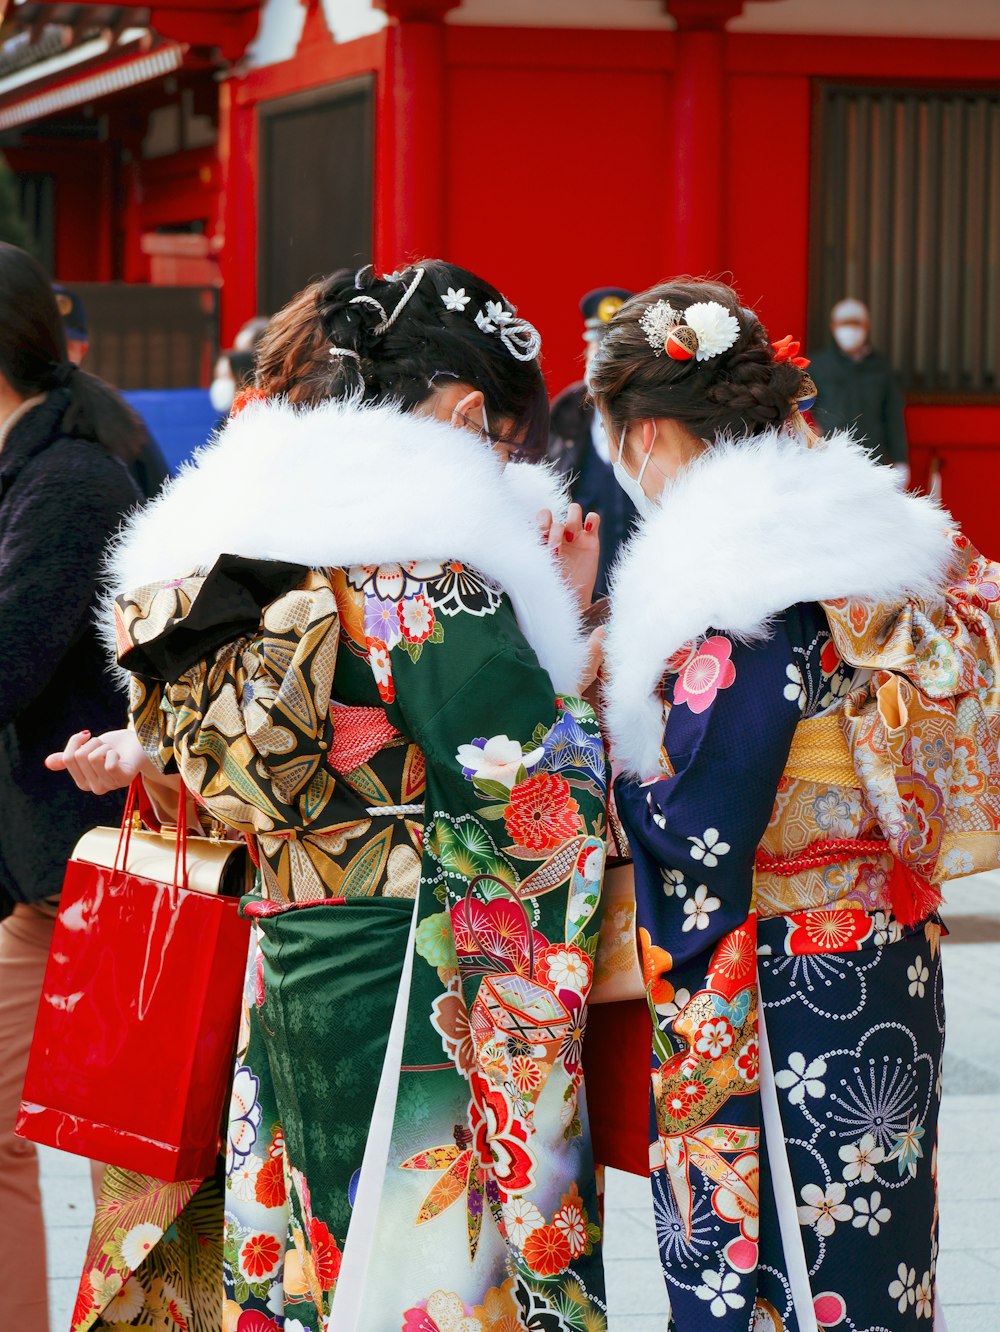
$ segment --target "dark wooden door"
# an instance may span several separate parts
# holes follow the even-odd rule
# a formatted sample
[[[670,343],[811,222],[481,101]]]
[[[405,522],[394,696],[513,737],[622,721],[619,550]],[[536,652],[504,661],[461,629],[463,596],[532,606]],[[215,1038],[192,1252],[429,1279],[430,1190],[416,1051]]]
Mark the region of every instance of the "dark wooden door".
[[[262,312],[272,314],[313,278],[345,266],[359,266],[371,261],[373,224],[373,126],[374,80],[366,77],[261,106],[260,119],[258,292]]]

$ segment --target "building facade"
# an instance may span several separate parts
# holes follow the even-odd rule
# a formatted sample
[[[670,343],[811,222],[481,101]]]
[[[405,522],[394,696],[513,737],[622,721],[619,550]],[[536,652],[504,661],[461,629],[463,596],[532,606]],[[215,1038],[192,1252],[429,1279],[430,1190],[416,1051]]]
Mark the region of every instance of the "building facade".
[[[57,277],[68,282],[218,285],[222,344],[254,313],[271,311],[318,271],[369,260],[390,268],[419,255],[442,254],[491,278],[540,326],[553,390],[579,375],[582,352],[575,301],[587,288],[612,282],[637,289],[671,273],[728,274],[776,337],[792,332],[814,347],[824,341],[828,306],[841,295],[858,295],[873,308],[873,338],[903,376],[915,483],[939,476],[942,495],[979,545],[995,548],[1000,529],[988,483],[1000,460],[1000,14],[994,0],[879,0],[475,0],[156,0],[148,7],[26,2],[8,5],[0,72],[0,140]]]

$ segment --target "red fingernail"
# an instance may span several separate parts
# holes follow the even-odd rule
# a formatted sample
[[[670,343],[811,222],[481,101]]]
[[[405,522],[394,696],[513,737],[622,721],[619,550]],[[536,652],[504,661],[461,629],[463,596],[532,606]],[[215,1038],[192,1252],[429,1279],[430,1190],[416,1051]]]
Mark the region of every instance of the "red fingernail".
[[[553,550],[553,555],[558,556],[560,552],[560,546],[556,545]]]
[[[573,533],[570,531],[565,532],[565,539],[568,543],[573,541],[574,539]]]
[[[585,529],[589,534],[593,529],[593,524],[588,521],[585,525]]]
[[[81,733],[84,738],[91,738],[91,733],[88,729],[81,732]]]

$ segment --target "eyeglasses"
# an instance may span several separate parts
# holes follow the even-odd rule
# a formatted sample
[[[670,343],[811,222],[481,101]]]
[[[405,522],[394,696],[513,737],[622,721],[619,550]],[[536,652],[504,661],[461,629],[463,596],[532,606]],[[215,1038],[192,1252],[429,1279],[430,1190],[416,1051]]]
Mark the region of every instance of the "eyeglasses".
[[[501,451],[511,460],[516,460],[525,454],[525,444],[523,439],[493,434],[485,425],[476,422],[462,413],[455,413],[455,419],[465,428],[476,434],[487,446]]]

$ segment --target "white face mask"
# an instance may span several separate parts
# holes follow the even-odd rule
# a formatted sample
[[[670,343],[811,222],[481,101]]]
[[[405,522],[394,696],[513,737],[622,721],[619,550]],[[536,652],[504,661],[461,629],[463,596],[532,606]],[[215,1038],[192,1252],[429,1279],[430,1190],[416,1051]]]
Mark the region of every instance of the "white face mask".
[[[209,390],[210,401],[213,409],[221,415],[228,415],[233,405],[235,397],[235,381],[229,377],[220,377],[213,380]]]
[[[619,486],[630,500],[640,516],[646,518],[658,507],[657,502],[646,494],[641,483],[652,453],[652,447],[645,455],[637,477],[632,477],[625,467],[623,461],[623,452],[625,439],[628,427],[623,427],[619,443],[618,454],[612,465],[613,474]]]
[[[861,326],[851,324],[837,325],[833,330],[835,340],[840,349],[847,354],[857,351],[864,345],[867,339],[867,331]]]

